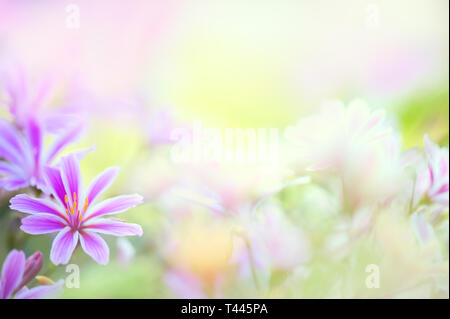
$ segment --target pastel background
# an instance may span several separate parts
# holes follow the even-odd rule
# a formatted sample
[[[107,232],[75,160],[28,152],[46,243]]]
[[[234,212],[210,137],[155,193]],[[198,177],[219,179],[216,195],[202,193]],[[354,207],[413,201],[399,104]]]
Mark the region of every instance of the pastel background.
[[[282,191],[264,209],[273,211],[254,224],[241,212],[268,192],[285,183],[288,177],[305,175],[305,171],[263,175],[254,167],[176,164],[170,161],[170,131],[200,120],[206,126],[220,128],[285,128],[296,124],[299,119],[319,111],[323,101],[339,98],[346,104],[357,98],[365,100],[372,109],[383,109],[390,124],[401,137],[401,151],[414,148],[423,153],[423,137],[428,133],[432,141],[443,147],[448,145],[449,137],[449,1],[404,0],[280,1],[151,0],[147,1],[0,1],[0,72],[24,71],[34,84],[46,79],[53,85],[45,109],[81,113],[88,123],[85,136],[67,151],[96,146],[81,162],[83,177],[86,182],[110,165],[121,166],[120,175],[106,195],[135,192],[144,196],[145,203],[123,214],[127,220],[142,225],[145,235],[125,241],[107,238],[112,255],[107,266],[98,265],[78,248],[70,262],[80,266],[80,289],[64,289],[63,298],[260,297],[316,298],[393,297],[403,292],[406,297],[441,297],[444,293],[431,294],[428,286],[411,289],[401,286],[401,274],[409,278],[420,272],[416,262],[423,252],[411,243],[409,224],[391,214],[381,215],[373,231],[384,233],[374,247],[369,237],[355,240],[349,252],[335,248],[345,240],[335,228],[348,218],[339,216],[336,200],[315,183]],[[23,249],[28,255],[39,249],[44,255],[43,273],[56,280],[67,276],[64,266],[53,266],[48,258],[52,235],[30,236],[18,231],[18,216],[7,208],[10,194],[0,189],[0,261],[13,248]],[[220,217],[207,205],[198,205],[179,197],[172,189],[187,185],[191,193],[196,193],[200,185],[221,198],[227,210],[240,212]],[[230,239],[233,232],[244,231],[258,243],[259,232],[278,249],[262,253],[249,264],[245,243]],[[379,263],[392,286],[378,293],[364,291],[365,264]],[[448,297],[448,206],[444,216],[441,271],[447,272],[447,286],[443,288]],[[69,28],[67,24],[69,4],[79,9],[79,28]],[[386,188],[394,180],[376,180],[376,188]],[[0,115],[9,119],[8,108],[1,106]],[[353,185],[356,189],[367,181],[356,179]],[[406,255],[399,263],[396,248]],[[384,265],[381,261],[385,256],[391,256]],[[288,155],[281,154],[283,165]]]

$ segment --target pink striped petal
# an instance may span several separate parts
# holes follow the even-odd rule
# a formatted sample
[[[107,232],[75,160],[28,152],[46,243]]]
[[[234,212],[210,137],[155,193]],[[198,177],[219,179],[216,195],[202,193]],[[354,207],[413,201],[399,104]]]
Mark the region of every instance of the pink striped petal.
[[[22,289],[15,295],[14,299],[44,299],[57,297],[61,295],[63,291],[62,287],[64,283],[64,279],[62,279],[52,285],[48,286],[38,286],[31,289]]]
[[[62,218],[47,214],[35,214],[22,219],[22,224],[20,228],[24,232],[29,234],[36,235],[56,232],[61,230],[67,225]]]
[[[6,178],[0,179],[0,187],[1,187],[8,191],[13,191],[29,186],[29,183],[27,179],[24,179],[20,177],[13,177],[9,178]]]
[[[60,202],[63,206],[65,205],[64,196],[65,198],[66,192],[62,179],[60,170],[49,166],[45,166],[47,167],[44,167],[44,173],[45,179],[52,193]]]
[[[0,119],[0,158],[4,158],[12,162],[19,163],[23,163],[23,156],[24,151],[23,138],[18,130],[11,124],[7,120]]]
[[[74,154],[69,154],[71,155],[66,156],[61,159],[61,169],[62,175],[61,173],[62,180],[69,198],[73,204],[75,202],[74,193],[78,196],[76,201],[78,202],[81,190],[81,184],[82,182],[81,177],[81,173],[79,163]]]
[[[86,214],[86,218],[85,220],[104,215],[121,213],[141,203],[143,199],[143,197],[139,195],[136,194],[132,195],[123,195],[111,198],[101,202],[98,204],[90,208]]]
[[[53,242],[50,254],[50,258],[52,262],[56,265],[63,264],[67,264],[69,261],[77,245],[79,235],[77,231],[72,231],[70,227],[66,227],[58,233]]]
[[[65,147],[71,143],[75,142],[81,136],[83,132],[83,124],[81,120],[77,119],[75,121],[76,123],[72,125],[67,129],[60,133],[50,146],[46,153],[43,162],[49,164],[55,157],[58,153],[62,151]]]
[[[94,232],[117,236],[142,236],[143,232],[141,226],[136,224],[130,223],[126,223],[118,220],[102,219],[95,219],[87,225],[84,225],[84,228],[88,228],[89,230]]]
[[[25,128],[25,131],[27,139],[31,148],[31,152],[33,157],[34,163],[40,163],[40,157],[42,148],[43,140],[42,128],[41,127],[35,120],[30,120],[27,124]]]
[[[86,195],[89,201],[89,205],[93,203],[114,181],[119,171],[119,167],[110,167],[100,174],[92,181],[87,190]]]
[[[10,297],[14,291],[18,286],[22,280],[23,273],[25,268],[25,255],[22,251],[12,250],[8,255],[3,265],[2,269],[0,291],[0,299],[6,299]]]
[[[10,209],[19,211],[20,212],[30,214],[49,214],[60,217],[64,217],[63,216],[56,205],[50,201],[43,199],[38,199],[32,198],[25,194],[20,194],[13,197],[10,201]]]
[[[83,249],[86,253],[90,256],[98,263],[104,265],[108,263],[109,259],[109,248],[105,241],[101,237],[101,236],[93,232],[84,231],[80,235],[80,242]]]
[[[22,171],[19,166],[18,166],[14,164],[2,161],[0,161],[0,174],[9,175],[18,175],[22,174]]]

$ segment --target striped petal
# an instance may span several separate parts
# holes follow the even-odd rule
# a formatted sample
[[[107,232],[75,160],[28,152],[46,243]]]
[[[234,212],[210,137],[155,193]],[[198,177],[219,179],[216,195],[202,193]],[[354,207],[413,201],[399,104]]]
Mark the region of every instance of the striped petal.
[[[52,285],[38,286],[31,289],[23,289],[18,292],[14,297],[16,299],[45,299],[50,298],[57,297],[61,295],[63,290],[62,287],[64,283],[64,279],[62,279]]]
[[[91,183],[88,187],[86,194],[86,198],[88,198],[89,204],[92,204],[114,181],[119,171],[119,167],[110,167],[96,177]]]
[[[67,264],[69,261],[77,245],[79,235],[77,231],[71,231],[70,227],[66,227],[58,233],[53,242],[50,254],[50,258],[52,262],[56,265],[63,264]]]
[[[43,214],[35,214],[22,219],[22,224],[20,228],[24,232],[29,234],[36,235],[56,232],[62,230],[66,225],[65,221],[59,217],[53,215]]]
[[[8,255],[3,265],[2,269],[0,291],[0,299],[6,299],[10,297],[14,291],[18,286],[22,280],[23,273],[25,268],[25,255],[22,251],[12,250]]]
[[[78,202],[81,190],[81,184],[82,182],[81,177],[81,173],[79,163],[74,154],[69,154],[71,155],[66,156],[61,159],[61,170],[62,174],[61,175],[63,183],[65,187],[66,193],[70,199],[71,203]],[[74,197],[76,193],[77,198]]]
[[[93,232],[84,231],[80,235],[80,242],[83,249],[86,253],[90,256],[98,263],[104,265],[108,263],[109,259],[109,248],[105,241],[101,237],[101,236]]]
[[[94,219],[89,223],[84,225],[84,228],[88,228],[89,230],[94,232],[117,236],[142,236],[143,232],[141,226],[136,224],[130,223],[126,223],[118,220],[102,219]]]
[[[83,125],[81,121],[77,119],[76,124],[72,125],[67,129],[60,133],[58,136],[49,147],[45,154],[43,161],[45,163],[50,164],[53,159],[55,158],[58,153],[62,151],[65,147],[79,139],[83,132]]]
[[[123,212],[141,203],[143,199],[140,195],[135,194],[133,195],[123,195],[111,198],[101,202],[98,204],[90,208],[86,214],[86,220],[104,215],[115,214]]]
[[[65,202],[64,197],[65,199],[66,192],[62,179],[60,170],[49,166],[45,166],[47,167],[44,167],[44,177],[51,192],[59,201],[63,206],[65,206]]]
[[[20,212],[30,214],[49,214],[60,217],[64,217],[63,216],[56,205],[50,201],[43,199],[38,199],[32,198],[25,194],[20,194],[13,197],[10,201],[10,209],[19,211]]]

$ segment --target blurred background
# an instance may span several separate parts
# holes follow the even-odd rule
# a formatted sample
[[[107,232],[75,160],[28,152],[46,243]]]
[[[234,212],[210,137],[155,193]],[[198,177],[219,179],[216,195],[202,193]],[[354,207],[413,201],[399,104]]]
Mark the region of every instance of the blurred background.
[[[79,289],[65,289],[64,298],[159,298],[182,296],[220,296],[211,292],[219,285],[224,296],[252,296],[317,297],[324,286],[331,292],[333,279],[315,271],[300,293],[294,287],[272,288],[268,294],[257,294],[258,289],[238,287],[235,275],[218,279],[217,272],[224,273],[225,263],[235,245],[228,243],[221,234],[235,219],[209,220],[216,214],[206,205],[197,205],[181,200],[170,191],[173,185],[203,184],[230,207],[257,200],[265,191],[283,180],[282,172],[274,178],[259,175],[251,169],[177,165],[170,161],[170,132],[199,119],[206,126],[220,128],[283,128],[318,110],[324,100],[336,98],[346,102],[361,97],[372,107],[386,110],[388,119],[401,134],[403,149],[422,146],[425,132],[440,145],[448,145],[449,117],[449,2],[418,0],[277,1],[273,0],[221,1],[212,0],[122,1],[0,1],[0,71],[25,70],[34,84],[47,79],[53,86],[45,108],[81,112],[90,123],[85,137],[69,150],[95,145],[96,149],[82,161],[83,179],[87,182],[106,167],[116,165],[122,168],[118,178],[106,195],[137,192],[144,196],[145,203],[123,215],[125,220],[143,225],[145,236],[121,241],[109,237],[111,260],[108,266],[97,265],[78,248],[71,262],[80,265],[81,284]],[[24,249],[28,255],[39,249],[48,257],[52,238],[48,235],[30,236],[17,231],[19,220],[6,208],[10,195],[0,191],[0,261],[12,247]],[[280,200],[284,209],[297,205],[310,206],[311,200],[319,200],[314,209],[326,210],[320,189],[311,189],[307,199],[287,192]],[[55,267],[45,257],[43,273],[56,280],[67,275],[63,266]],[[259,281],[268,276],[270,288],[285,280],[286,273],[272,271],[271,275],[259,273]],[[177,266],[186,262],[208,287],[200,289],[196,278],[180,272]],[[362,244],[357,248],[362,260],[373,252]],[[343,271],[343,263],[332,262],[335,275]],[[307,234],[315,225],[315,219],[303,227]],[[8,118],[7,108],[1,107],[0,114]],[[185,248],[170,242],[185,241]],[[319,232],[326,233],[328,228],[322,224]],[[233,261],[240,258],[233,249]]]

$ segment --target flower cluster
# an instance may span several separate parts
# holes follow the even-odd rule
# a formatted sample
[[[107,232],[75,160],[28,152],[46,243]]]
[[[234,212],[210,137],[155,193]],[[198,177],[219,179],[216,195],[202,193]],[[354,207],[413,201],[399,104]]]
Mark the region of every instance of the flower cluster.
[[[109,247],[99,234],[118,236],[142,236],[142,228],[136,224],[125,223],[121,220],[105,218],[106,216],[123,212],[141,203],[143,198],[138,195],[122,195],[101,201],[100,197],[113,182],[120,170],[116,167],[110,167],[100,174],[84,190],[81,176],[80,161],[88,151],[76,151],[58,158],[59,154],[70,144],[76,141],[84,131],[84,121],[76,114],[47,114],[42,111],[43,97],[49,86],[45,85],[34,91],[22,73],[15,77],[7,78],[5,90],[9,99],[8,105],[12,120],[0,119],[0,188],[15,194],[10,201],[10,209],[29,216],[22,218],[20,228],[23,232],[33,235],[56,233],[50,253],[50,260],[56,265],[68,263],[79,242],[83,250],[99,264],[107,264],[109,260]],[[13,293],[16,298],[45,297],[51,288],[39,287],[28,290],[25,285],[37,274],[42,265],[42,253],[38,254],[39,266],[34,262],[35,254],[25,261],[24,253],[12,250],[6,259],[3,267],[0,296],[8,299]],[[48,138],[52,139],[51,144],[45,148],[45,142]]]
[[[162,234],[161,253],[169,267],[164,278],[167,285],[175,296],[186,298],[263,296],[268,297],[303,297],[357,298],[418,296],[423,297],[448,296],[448,188],[449,160],[447,147],[440,147],[425,136],[423,153],[416,149],[404,150],[398,133],[380,110],[373,110],[363,101],[355,100],[347,106],[337,101],[326,102],[320,112],[300,120],[297,125],[286,129],[284,147],[293,155],[287,162],[294,173],[290,177],[280,176],[281,186],[274,182],[272,189],[255,194],[256,182],[253,187],[253,196],[235,197],[234,205],[228,205],[220,198],[227,198],[226,187],[233,178],[241,186],[245,179],[244,175],[216,164],[210,176],[219,176],[227,171],[221,183],[205,188],[193,187],[203,177],[190,175],[190,183],[183,186],[188,190],[182,193],[176,181],[171,185],[172,199],[169,204],[165,195],[160,198],[161,209],[169,212],[169,225]],[[373,263],[382,274],[382,289],[371,290],[366,287],[366,267]],[[196,193],[201,196],[186,196],[187,191]]]
[[[283,135],[276,138],[282,155],[276,168],[212,161],[204,163],[169,163],[166,153],[174,141],[170,135],[178,117],[164,111],[153,112],[149,127],[141,128],[142,145],[138,145],[140,157],[127,155],[132,167],[126,185],[152,199],[148,214],[142,216],[142,225],[151,227],[152,235],[138,247],[123,237],[144,235],[140,225],[109,216],[122,213],[142,203],[143,197],[137,194],[119,195],[104,200],[102,196],[118,177],[119,167],[107,167],[84,188],[80,163],[85,163],[84,155],[90,150],[63,152],[83,135],[86,125],[80,114],[54,114],[42,108],[48,84],[31,91],[31,85],[20,73],[18,78],[11,77],[6,84],[10,119],[0,119],[0,187],[9,209],[19,221],[11,230],[31,242],[38,235],[54,234],[48,257],[55,266],[68,264],[78,246],[94,260],[91,264],[107,265],[110,259],[110,248],[102,235],[117,236],[117,255],[119,264],[141,279],[141,268],[145,272],[156,263],[161,275],[152,282],[163,286],[165,295],[185,298],[310,297],[343,298],[448,297],[449,147],[441,147],[426,134],[421,148],[405,149],[399,131],[382,110],[373,109],[359,98],[346,105],[339,101],[326,101],[319,111],[299,120],[297,124],[286,128]],[[15,250],[23,242],[14,242],[3,266],[0,290],[0,298],[43,298],[60,294],[62,283],[37,275],[42,267],[43,253],[37,252],[26,260],[23,252]],[[376,269],[382,275],[373,282],[367,280],[367,270]],[[132,149],[133,139],[128,137],[124,146]],[[30,288],[34,277],[40,285]],[[368,289],[377,284],[381,289]]]

